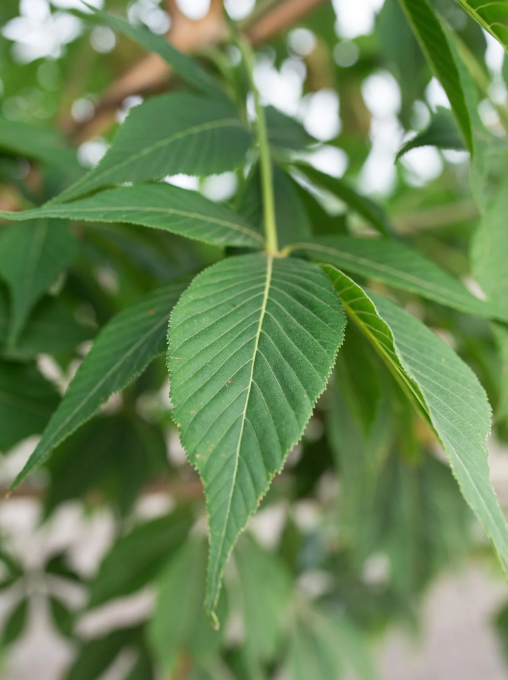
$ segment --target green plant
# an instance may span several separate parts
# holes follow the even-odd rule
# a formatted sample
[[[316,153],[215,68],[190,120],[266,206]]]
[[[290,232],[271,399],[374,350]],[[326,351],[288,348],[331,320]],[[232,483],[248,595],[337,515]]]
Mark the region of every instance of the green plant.
[[[438,109],[427,128],[403,145],[395,161],[414,148],[466,149],[471,154],[471,187],[482,220],[471,238],[468,224],[477,217],[475,206],[463,219],[458,206],[468,191],[455,169],[447,167],[445,186],[410,187],[400,169],[392,206],[434,206],[439,227],[448,201],[457,211],[442,232],[406,234],[379,204],[357,192],[352,182],[318,171],[305,155],[317,145],[297,121],[262,103],[255,81],[255,58],[248,26],[223,25],[220,44],[203,52],[200,62],[180,53],[164,39],[97,9],[81,18],[109,26],[160,56],[172,68],[174,91],[149,97],[129,112],[100,163],[83,175],[72,151],[56,133],[25,122],[0,119],[1,179],[19,211],[1,211],[0,252],[1,425],[0,448],[5,450],[33,433],[43,436],[11,487],[12,492],[43,464],[50,476],[45,499],[46,516],[65,500],[97,492],[116,512],[123,530],[89,587],[91,608],[157,581],[160,599],[148,627],[128,628],[85,644],[68,678],[94,680],[126,646],[138,652],[130,679],[152,677],[154,648],[158,663],[179,678],[271,677],[281,663],[288,666],[292,678],[336,678],[348,664],[359,677],[375,677],[358,628],[373,631],[393,617],[408,614],[432,577],[470,549],[470,518],[447,467],[430,453],[439,441],[462,495],[490,537],[504,571],[508,568],[508,532],[490,478],[486,440],[491,428],[491,408],[480,377],[496,410],[497,436],[506,439],[508,331],[505,214],[508,148],[505,129],[494,135],[480,118],[477,105],[485,95],[485,76],[474,41],[482,39],[471,20],[459,36],[427,0],[387,1],[377,21],[380,44],[398,27],[421,61],[416,80],[404,74],[404,53],[384,56],[404,85],[407,77],[416,89],[399,113],[403,123],[431,77],[421,53],[447,94],[452,110]],[[248,535],[236,540],[258,508],[284,498],[291,519],[295,502],[318,497],[319,481],[332,469],[341,479],[340,515],[323,501],[320,527],[307,535],[288,518],[277,555],[263,549]],[[166,459],[164,433],[175,430],[205,489],[209,547],[190,531],[203,502]],[[151,481],[167,477],[181,507],[169,515],[126,531],[136,499]],[[198,193],[159,180],[178,173],[202,177],[232,171],[239,187],[228,203],[215,202]],[[62,398],[36,368],[35,357],[50,353],[65,371],[82,342],[96,337]],[[336,142],[350,153],[352,178],[364,162],[367,149],[354,116]],[[328,573],[328,580],[318,603],[295,593],[294,580],[301,571]],[[504,11],[460,1],[506,47]],[[379,551],[387,554],[392,574],[382,588],[361,578],[366,559]],[[301,19],[329,51],[331,6],[325,5]],[[227,646],[223,630],[229,611],[242,613],[246,636],[241,646]],[[484,301],[472,294],[456,276],[467,273],[466,251],[472,240],[471,272],[486,294]],[[339,95],[357,97],[361,78],[339,67]],[[164,363],[155,359],[167,352],[171,407],[162,408],[154,395],[164,383]],[[14,639],[27,612],[24,598],[4,636]],[[281,476],[287,456],[303,438],[303,457]],[[226,594],[221,591],[224,569],[234,547],[234,563]],[[124,396],[119,412],[100,409],[120,390]],[[372,70],[371,45],[360,45],[364,55],[357,69]],[[16,157],[30,159],[28,177],[19,179]],[[455,349],[427,326],[440,328],[454,338]],[[114,300],[101,280],[113,271]],[[508,120],[505,104],[497,104],[500,127]],[[61,270],[67,271],[67,280],[54,288]],[[335,211],[338,198],[347,212]],[[279,38],[274,53],[285,50]]]

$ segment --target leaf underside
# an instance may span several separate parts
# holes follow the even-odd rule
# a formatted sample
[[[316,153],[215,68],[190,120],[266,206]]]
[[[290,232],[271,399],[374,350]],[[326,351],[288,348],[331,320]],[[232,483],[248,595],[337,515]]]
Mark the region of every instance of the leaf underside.
[[[198,276],[184,294],[173,311],[170,324],[168,361],[175,420],[180,428],[180,436],[190,461],[197,469],[204,483],[209,519],[210,551],[206,608],[211,615],[218,599],[223,568],[237,536],[267,490],[274,475],[281,470],[287,453],[300,438],[317,399],[324,389],[343,337],[345,318],[341,303],[323,272],[312,263],[257,254],[230,258],[210,268]]]

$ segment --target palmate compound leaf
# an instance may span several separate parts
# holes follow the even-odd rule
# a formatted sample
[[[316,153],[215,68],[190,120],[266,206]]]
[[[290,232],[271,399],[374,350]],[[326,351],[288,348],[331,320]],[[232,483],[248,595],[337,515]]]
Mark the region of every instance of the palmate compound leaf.
[[[508,319],[507,315],[498,306],[494,307],[476,298],[456,279],[416,251],[400,243],[386,239],[362,239],[343,236],[324,236],[315,238],[309,243],[294,243],[287,249],[295,253],[302,252],[316,261],[329,263],[348,271],[370,278],[382,281],[392,286],[421,296],[460,311],[489,318]]]
[[[452,471],[459,484],[463,495],[493,541],[505,573],[508,569],[508,533],[505,521],[490,479],[486,439],[489,433],[491,412],[485,392],[473,372],[453,351],[448,345],[418,320],[382,296],[369,292],[369,296],[348,277],[332,266],[324,265],[324,269],[330,277],[348,315],[369,339],[406,392],[433,427],[450,462]]]
[[[105,186],[127,182],[137,183],[159,179],[165,176],[181,173],[195,175],[207,175],[231,170],[241,164],[252,142],[252,136],[239,117],[235,106],[230,102],[183,92],[157,96],[132,109],[117,134],[112,145],[98,165],[81,179],[58,196],[53,202],[71,200]]]
[[[100,192],[93,196],[68,203],[49,204],[33,210],[15,213],[0,213],[0,217],[18,221],[47,217],[98,222],[129,223],[166,230],[194,239],[217,245],[244,246],[259,247],[263,245],[263,237],[248,225],[243,218],[227,206],[210,201],[199,193],[163,183],[121,187]]]
[[[189,460],[197,469],[204,483],[209,519],[210,550],[206,607],[212,615],[218,598],[224,565],[238,535],[266,492],[274,475],[281,470],[288,451],[300,438],[317,399],[324,389],[344,334],[345,318],[341,304],[326,276],[316,265],[302,261],[257,254],[228,258],[201,273],[182,296],[171,315],[168,360],[174,414]]]
[[[0,278],[4,280],[10,289],[11,307],[11,320],[7,340],[9,344],[14,345],[32,308],[48,288],[55,280],[62,269],[69,265],[76,252],[76,241],[67,224],[57,223],[47,219],[40,219],[21,225],[12,225],[2,230],[0,237]]]
[[[121,390],[142,373],[155,356],[162,354],[165,349],[166,326],[171,310],[188,283],[187,279],[172,282],[147,295],[139,302],[116,315],[100,332],[57,409],[54,413],[34,452],[14,482],[13,487],[19,484],[26,476],[46,459],[50,452],[97,412],[113,393]]]

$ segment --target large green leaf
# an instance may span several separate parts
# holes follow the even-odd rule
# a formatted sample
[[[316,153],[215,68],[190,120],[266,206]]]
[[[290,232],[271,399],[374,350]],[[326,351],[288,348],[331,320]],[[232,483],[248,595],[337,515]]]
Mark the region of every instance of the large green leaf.
[[[24,596],[19,603],[14,608],[8,617],[3,630],[2,639],[2,644],[7,645],[11,644],[21,636],[26,626],[29,610],[29,600]]]
[[[297,162],[292,164],[299,170],[313,183],[317,186],[325,189],[336,196],[342,201],[352,210],[360,215],[371,225],[382,234],[387,235],[391,234],[394,230],[385,212],[381,206],[370,199],[360,194],[356,191],[344,180],[333,177],[322,172],[303,162]]]
[[[105,186],[127,182],[140,182],[159,179],[167,175],[182,173],[194,175],[204,175],[224,172],[236,167],[242,162],[251,143],[251,135],[240,119],[234,105],[227,101],[215,100],[188,93],[173,93],[155,97],[132,109],[124,124],[120,128],[112,145],[98,165],[80,180],[60,194],[56,200],[60,201],[71,200]]]
[[[213,630],[206,618],[203,607],[207,553],[207,546],[204,540],[190,539],[184,545],[170,561],[160,579],[158,596],[156,608],[148,629],[149,641],[165,672],[173,673],[179,658],[182,654],[189,654],[194,664],[214,657],[223,640],[223,630],[219,631]],[[226,612],[226,603],[223,595],[218,606],[223,616]]]
[[[501,44],[508,52],[508,6],[505,0],[498,0],[491,2],[486,2],[483,0],[458,0],[465,11],[485,29],[491,33]]]
[[[48,454],[81,425],[92,417],[113,393],[121,390],[144,371],[153,358],[164,351],[166,326],[172,308],[187,285],[187,281],[178,281],[163,287],[148,295],[141,301],[115,316],[99,333],[92,349],[83,362],[58,408],[54,414],[37,447],[15,482],[16,485],[44,461]]]
[[[57,392],[50,383],[45,380],[32,364],[25,365],[7,362],[0,360],[0,451],[5,452],[18,442],[32,435],[41,433],[49,420],[53,411],[57,407],[59,399]]]
[[[11,319],[8,337],[8,342],[13,345],[18,337],[34,304],[40,299],[45,291],[55,280],[62,269],[69,265],[76,252],[76,241],[66,224],[55,223],[49,220],[44,219],[20,225],[10,225],[0,233],[0,277],[9,285],[11,300]]]
[[[324,266],[331,278],[348,314],[368,338],[385,361],[401,385],[434,429],[450,462],[453,473],[458,482],[464,497],[483,525],[496,548],[505,572],[508,566],[508,533],[503,515],[491,483],[486,440],[490,430],[490,409],[485,392],[473,373],[443,340],[430,331],[425,325],[382,296],[372,293],[368,297],[360,287],[334,267]]]
[[[437,112],[433,116],[427,128],[405,143],[396,155],[396,161],[409,151],[413,149],[425,146],[435,146],[441,149],[449,149],[464,150],[464,142],[457,128],[454,118],[449,110],[438,106]]]
[[[69,171],[74,171],[79,169],[75,151],[65,146],[59,134],[54,130],[37,126],[31,123],[10,120],[0,117],[0,151],[6,152],[22,156]]]
[[[65,680],[98,680],[113,662],[124,648],[130,648],[140,639],[140,629],[136,627],[117,630],[109,633],[103,638],[87,640],[81,647],[76,658],[65,676]]]
[[[212,614],[218,597],[224,565],[238,535],[266,492],[274,475],[281,470],[288,451],[300,439],[315,402],[324,389],[342,339],[345,320],[340,302],[320,269],[311,263],[259,254],[229,258],[208,269],[197,277],[175,307],[170,320],[168,359],[174,415],[189,459],[197,469],[204,483],[209,517],[210,553],[206,607]]]
[[[119,538],[102,563],[97,574],[90,584],[90,599],[88,605],[91,608],[98,606],[111,599],[131,594],[151,582],[159,573],[170,558],[172,554],[182,543],[186,537],[192,523],[192,517],[187,511],[179,511],[137,526],[127,535]]]
[[[458,69],[441,23],[434,10],[426,0],[399,0],[402,6],[431,68],[443,87],[447,95],[461,132],[468,148],[472,150],[472,131],[470,115],[466,102]]]
[[[33,210],[16,213],[0,213],[0,217],[13,220],[28,220],[38,218],[57,218],[98,222],[123,222],[166,230],[191,238],[213,244],[221,245],[261,247],[264,241],[261,235],[250,227],[242,218],[226,205],[215,203],[205,198],[201,194],[164,183],[159,183],[116,188],[104,191],[87,198],[77,200],[70,203],[52,204]]]
[[[172,45],[165,37],[155,34],[140,26],[135,26],[120,18],[91,6],[88,6],[99,20],[126,35],[147,50],[159,54],[174,70],[177,74],[187,82],[208,95],[226,97],[225,93],[215,80],[192,58],[183,54]],[[83,15],[84,18],[89,19],[89,15]]]
[[[317,261],[329,263],[356,274],[382,281],[397,288],[418,294],[423,297],[464,312],[481,316],[504,318],[503,312],[476,298],[457,280],[419,253],[400,243],[383,239],[362,239],[338,236],[326,236],[313,239],[309,244],[297,243],[290,246],[292,251],[305,253]]]

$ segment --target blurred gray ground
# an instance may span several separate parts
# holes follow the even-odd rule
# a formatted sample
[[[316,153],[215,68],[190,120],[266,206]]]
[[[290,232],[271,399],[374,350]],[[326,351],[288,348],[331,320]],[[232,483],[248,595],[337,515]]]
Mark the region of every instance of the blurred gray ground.
[[[508,590],[505,583],[487,572],[485,568],[474,564],[461,572],[449,574],[435,583],[428,594],[424,605],[422,635],[420,639],[411,639],[404,632],[393,630],[381,646],[379,657],[383,680],[508,680],[508,674],[502,658],[501,651],[491,623],[492,617],[504,602],[508,601]]]

